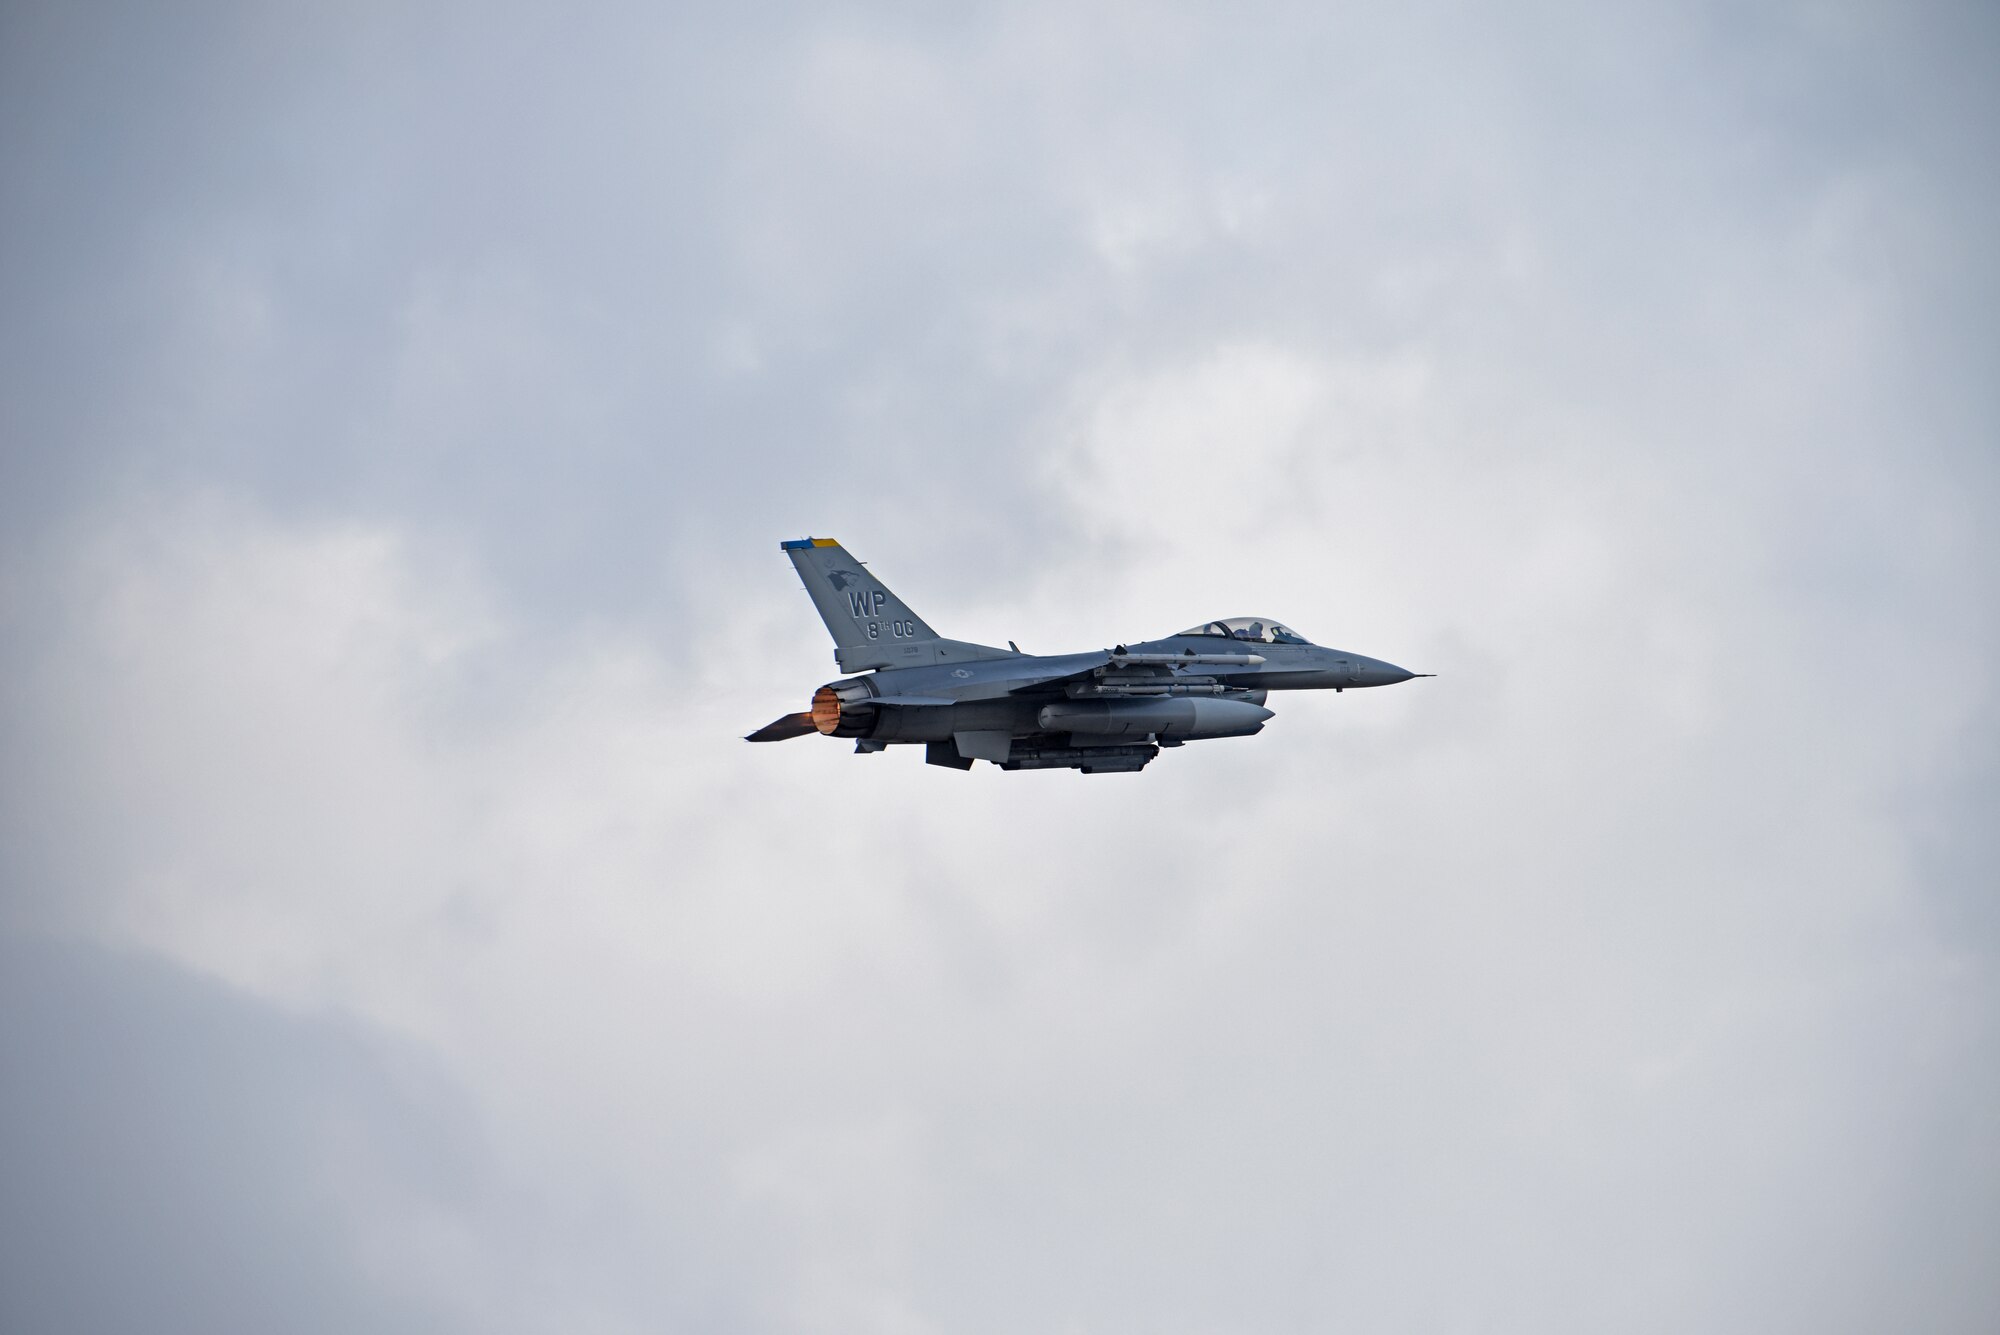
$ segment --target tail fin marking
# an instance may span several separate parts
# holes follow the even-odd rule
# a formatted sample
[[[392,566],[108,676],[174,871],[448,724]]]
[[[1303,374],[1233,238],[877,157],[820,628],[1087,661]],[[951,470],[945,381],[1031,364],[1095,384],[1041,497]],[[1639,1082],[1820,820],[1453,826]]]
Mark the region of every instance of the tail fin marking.
[[[781,543],[836,644],[836,661],[843,672],[1009,656],[1008,651],[943,639],[835,540],[806,538]]]

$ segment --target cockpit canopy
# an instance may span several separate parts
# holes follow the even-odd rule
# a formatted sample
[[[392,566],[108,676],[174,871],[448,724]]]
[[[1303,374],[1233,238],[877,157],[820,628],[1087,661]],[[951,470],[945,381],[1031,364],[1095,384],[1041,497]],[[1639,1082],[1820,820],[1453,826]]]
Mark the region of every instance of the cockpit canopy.
[[[1311,642],[1287,627],[1268,618],[1239,617],[1213,621],[1179,632],[1179,636],[1207,636],[1270,644],[1306,645]]]

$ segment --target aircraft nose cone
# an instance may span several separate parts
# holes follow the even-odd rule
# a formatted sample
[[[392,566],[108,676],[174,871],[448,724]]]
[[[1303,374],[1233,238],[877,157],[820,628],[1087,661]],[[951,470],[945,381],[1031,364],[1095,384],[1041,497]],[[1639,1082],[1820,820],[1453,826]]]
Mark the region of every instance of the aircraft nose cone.
[[[1368,685],[1384,685],[1397,684],[1414,678],[1419,675],[1401,667],[1381,660],[1368,660],[1361,671]]]

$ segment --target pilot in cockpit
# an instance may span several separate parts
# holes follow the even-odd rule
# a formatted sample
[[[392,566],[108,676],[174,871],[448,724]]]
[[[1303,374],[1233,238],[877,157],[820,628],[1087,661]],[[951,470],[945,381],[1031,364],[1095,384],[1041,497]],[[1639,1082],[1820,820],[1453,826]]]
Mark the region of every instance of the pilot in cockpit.
[[[1286,645],[1307,645],[1311,642],[1284,625],[1274,622],[1267,623],[1257,618],[1244,617],[1208,622],[1179,633],[1184,636],[1211,636],[1227,638],[1241,642]]]

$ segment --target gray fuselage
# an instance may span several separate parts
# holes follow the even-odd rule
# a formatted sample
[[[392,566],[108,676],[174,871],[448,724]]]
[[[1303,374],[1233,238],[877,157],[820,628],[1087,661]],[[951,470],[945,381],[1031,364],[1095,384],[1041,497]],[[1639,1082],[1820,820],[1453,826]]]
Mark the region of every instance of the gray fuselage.
[[[1176,636],[1124,646],[1131,658],[1213,654],[1220,649],[1262,658],[1262,663],[1196,664],[1177,670],[1156,668],[1121,681],[1115,667],[1120,657],[1108,651],[1062,655],[1012,654],[963,662],[881,670],[830,684],[858,726],[864,713],[872,713],[871,726],[847,734],[880,742],[941,742],[965,732],[1004,732],[1017,739],[1047,732],[1040,715],[1052,701],[1083,700],[1207,699],[1259,707],[1269,691],[1327,689],[1340,691],[1401,683],[1416,675],[1396,665],[1362,655],[1315,645],[1222,642],[1210,636]],[[1092,684],[1090,674],[1109,668],[1108,685]],[[1227,733],[1194,732],[1192,736],[1229,735],[1254,729],[1232,729]],[[1256,721],[1269,716],[1260,707]]]

